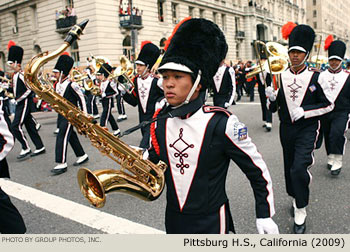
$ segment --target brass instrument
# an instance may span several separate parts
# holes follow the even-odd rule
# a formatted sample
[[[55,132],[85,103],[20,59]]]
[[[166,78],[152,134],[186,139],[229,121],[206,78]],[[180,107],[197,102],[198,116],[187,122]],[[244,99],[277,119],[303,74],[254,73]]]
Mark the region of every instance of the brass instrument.
[[[83,87],[83,80],[88,79],[86,78],[90,78],[86,75],[88,74],[83,74],[79,71],[75,69],[74,68],[71,72],[71,80],[77,83],[82,87]]]
[[[62,45],[55,51],[51,53],[41,53],[31,59],[25,69],[25,80],[30,88],[42,99],[49,103],[53,109],[63,116],[77,129],[78,133],[87,136],[95,147],[103,154],[108,156],[122,166],[120,170],[103,170],[91,171],[85,168],[81,168],[78,172],[78,182],[82,193],[95,207],[102,207],[105,203],[105,194],[113,190],[118,190],[132,195],[136,195],[145,200],[154,200],[158,198],[163,191],[165,179],[164,174],[166,167],[165,163],[161,162],[156,165],[148,160],[144,160],[141,154],[99,125],[92,117],[88,116],[74,105],[58,94],[49,86],[41,85],[37,78],[38,73],[40,68],[49,61],[57,57],[71,45],[79,36],[82,32],[88,21],[86,20],[81,23],[74,26],[69,32]]]
[[[246,78],[250,78],[260,73],[265,71],[271,74],[278,74],[283,72],[287,69],[288,65],[288,50],[284,47],[278,43],[274,42],[269,42],[265,43],[261,41],[255,41],[254,45],[255,47],[256,53],[258,57],[258,66],[252,71],[246,74]],[[267,60],[262,64],[261,61],[260,53],[258,49],[258,43],[264,47]],[[264,76],[264,83],[266,87],[266,81]]]
[[[132,65],[128,59],[127,59],[124,55],[120,57],[120,65],[113,74],[110,72],[102,65],[101,66],[108,74],[108,80],[113,81],[121,85],[121,86],[127,93],[131,94],[134,89],[134,85],[131,79],[132,76],[134,71]]]
[[[93,80],[89,79],[85,79],[84,84],[84,88],[86,91],[90,91],[92,95],[98,96],[101,95],[101,91],[100,87],[94,84]]]
[[[95,57],[94,55],[90,54],[90,56],[93,62],[92,61],[92,65],[93,67],[95,72],[97,72],[104,63],[108,63],[109,65],[109,59],[103,56],[97,56]]]

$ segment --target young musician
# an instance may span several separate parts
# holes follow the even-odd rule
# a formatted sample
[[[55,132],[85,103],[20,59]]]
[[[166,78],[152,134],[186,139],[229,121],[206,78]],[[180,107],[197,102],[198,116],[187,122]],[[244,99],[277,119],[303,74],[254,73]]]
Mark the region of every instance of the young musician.
[[[67,159],[66,161],[67,154],[68,142],[69,142],[75,154],[78,158],[76,162],[72,165],[78,166],[88,161],[88,155],[85,153],[83,148],[76,133],[71,125],[66,118],[59,114],[57,123],[59,129],[56,140],[55,160],[57,164],[51,171],[54,175],[58,175],[63,173],[67,171]],[[69,73],[73,66],[74,60],[68,55],[62,54],[58,59],[53,71],[54,76],[58,81],[55,87],[56,92],[64,98],[76,106],[79,104],[84,112],[87,113],[86,104],[85,99],[80,87],[77,83],[73,82],[69,79]]]
[[[97,73],[97,78],[100,82],[101,96],[101,100],[103,108],[103,110],[100,121],[100,126],[105,127],[106,127],[108,121],[110,123],[113,131],[114,131],[113,135],[117,136],[120,135],[120,130],[117,123],[114,118],[112,114],[112,109],[114,106],[113,98],[118,92],[116,85],[116,83],[109,80],[108,78],[112,72],[112,68],[109,64],[105,63],[100,67],[100,68],[98,72]]]
[[[167,188],[167,201],[165,223],[167,233],[223,233],[234,232],[233,222],[225,189],[225,182],[230,160],[234,161],[247,176],[254,192],[256,205],[257,227],[259,233],[278,233],[278,227],[271,218],[274,214],[274,209],[272,184],[268,169],[262,157],[248,135],[247,127],[226,109],[214,106],[205,106],[202,93],[205,93],[215,74],[222,60],[221,56],[227,46],[224,34],[217,25],[207,19],[185,19],[174,33],[158,69],[163,77],[163,86],[166,103],[162,109],[156,111],[154,117],[158,116],[158,121],[152,124],[151,131],[152,147],[149,151],[151,160],[155,162],[159,160],[165,161],[168,167],[165,173]]]
[[[315,35],[314,31],[309,25],[298,25],[291,23],[287,23],[282,30],[284,39],[289,37],[289,46],[288,53],[291,64],[291,67],[281,74],[281,85],[277,95],[271,86],[266,89],[266,95],[269,99],[269,109],[273,112],[278,111],[280,122],[280,138],[283,150],[285,180],[287,193],[292,197],[292,208],[294,216],[294,222],[293,231],[297,234],[303,234],[306,229],[306,208],[309,204],[309,200],[311,176],[310,169],[314,162],[314,158],[313,154],[319,134],[320,124],[319,117],[333,109],[333,105],[327,99],[322,88],[318,83],[319,72],[307,68],[305,63],[313,46]]]
[[[45,148],[36,128],[36,124],[31,114],[31,111],[33,107],[33,92],[25,86],[23,72],[21,69],[21,65],[23,56],[23,48],[19,46],[15,45],[9,45],[8,63],[14,71],[13,80],[13,89],[15,100],[16,105],[15,116],[11,126],[12,131],[16,139],[21,143],[22,147],[20,154],[17,158],[22,159],[26,157],[31,154],[31,156],[36,156],[45,153]],[[32,153],[28,142],[22,129],[23,124],[25,125],[28,133],[36,148],[36,150]]]
[[[342,64],[346,50],[346,46],[345,43],[339,40],[334,40],[331,34],[325,41],[325,50],[328,50],[329,69],[320,74],[319,81],[320,85],[325,88],[325,96],[336,105],[333,111],[325,115],[322,119],[322,124],[325,140],[325,145],[328,158],[328,167],[331,171],[331,175],[338,176],[342,168],[342,159],[345,152],[345,147],[346,141],[345,132],[348,130],[350,117],[350,74],[342,69]]]
[[[137,74],[135,77],[133,82],[135,86],[134,91],[132,94],[125,93],[122,89],[120,89],[124,94],[123,97],[126,102],[133,106],[138,106],[139,116],[139,122],[151,120],[155,110],[155,105],[158,100],[163,97],[163,90],[160,88],[161,82],[158,77],[157,77],[150,72],[153,66],[156,62],[160,55],[160,51],[158,47],[152,43],[148,41],[144,41],[141,46],[141,50],[138,57],[136,61],[136,70]],[[140,129],[143,137],[140,143],[141,148],[149,148],[149,126]]]

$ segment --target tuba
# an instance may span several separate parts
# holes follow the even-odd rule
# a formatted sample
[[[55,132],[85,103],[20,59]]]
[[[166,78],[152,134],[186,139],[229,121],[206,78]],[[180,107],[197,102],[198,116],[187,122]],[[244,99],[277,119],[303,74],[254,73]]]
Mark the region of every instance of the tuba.
[[[134,149],[113,135],[104,128],[97,124],[93,118],[88,116],[75,106],[57,93],[48,85],[42,85],[38,78],[38,74],[42,66],[59,55],[71,45],[80,35],[88,22],[88,19],[74,26],[69,32],[62,45],[55,51],[50,53],[46,52],[38,54],[31,59],[26,66],[24,75],[27,85],[31,89],[42,99],[49,103],[53,109],[63,116],[77,129],[78,133],[88,137],[93,145],[102,153],[121,165],[121,170],[103,170],[91,171],[85,168],[81,168],[78,172],[78,183],[82,193],[94,206],[99,207],[104,206],[106,198],[106,193],[113,191],[119,191],[134,195],[146,200],[154,200],[158,198],[164,189],[164,172],[166,168],[166,164],[162,162],[155,164],[148,160],[144,160],[140,152]]]

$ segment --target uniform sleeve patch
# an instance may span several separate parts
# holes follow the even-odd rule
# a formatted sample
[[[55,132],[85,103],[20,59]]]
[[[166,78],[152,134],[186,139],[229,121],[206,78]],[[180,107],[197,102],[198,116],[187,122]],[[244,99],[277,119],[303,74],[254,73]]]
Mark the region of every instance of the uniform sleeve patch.
[[[236,122],[235,124],[234,122],[234,126],[233,128],[234,132],[234,136],[237,137],[238,141],[243,141],[243,140],[247,139],[248,135],[248,130],[246,126],[244,126],[246,125],[240,122]]]
[[[309,88],[310,91],[313,92],[316,90],[316,87],[313,83]]]

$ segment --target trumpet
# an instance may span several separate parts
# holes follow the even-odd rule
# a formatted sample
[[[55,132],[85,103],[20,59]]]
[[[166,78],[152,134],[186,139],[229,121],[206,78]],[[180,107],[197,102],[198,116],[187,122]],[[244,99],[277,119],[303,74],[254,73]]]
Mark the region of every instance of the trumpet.
[[[283,72],[287,69],[288,65],[288,51],[285,47],[278,43],[274,42],[269,42],[265,43],[261,41],[255,41],[254,45],[255,47],[256,53],[259,59],[259,65],[252,71],[246,74],[246,78],[250,78],[260,73],[265,71],[271,74],[279,74]],[[260,53],[258,49],[258,44],[263,45],[267,59],[262,65],[261,60]],[[265,87],[267,84],[264,76],[264,81]]]
[[[83,74],[79,71],[75,69],[74,68],[71,72],[71,77],[72,81],[76,82],[77,83],[81,86],[83,86],[83,80],[88,79],[86,78],[90,78],[86,75],[88,74]]]
[[[83,195],[96,207],[102,207],[105,203],[107,192],[118,190],[133,195],[135,195],[145,200],[154,200],[158,198],[164,189],[165,181],[164,171],[167,167],[165,163],[161,162],[155,164],[148,160],[143,159],[141,153],[131,147],[99,125],[92,117],[88,116],[73,104],[57,93],[51,88],[41,84],[38,78],[38,73],[40,68],[49,61],[55,58],[68,48],[80,36],[88,21],[87,19],[79,24],[75,25],[69,32],[62,45],[52,53],[45,52],[33,57],[28,63],[24,71],[25,80],[30,88],[42,99],[49,103],[53,109],[63,116],[77,129],[78,133],[87,136],[90,140],[93,146],[97,148],[102,154],[109,157],[121,166],[121,170],[98,170],[92,172],[85,168],[81,168],[77,174],[79,187]]]

